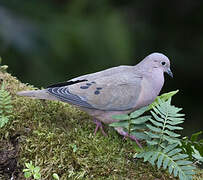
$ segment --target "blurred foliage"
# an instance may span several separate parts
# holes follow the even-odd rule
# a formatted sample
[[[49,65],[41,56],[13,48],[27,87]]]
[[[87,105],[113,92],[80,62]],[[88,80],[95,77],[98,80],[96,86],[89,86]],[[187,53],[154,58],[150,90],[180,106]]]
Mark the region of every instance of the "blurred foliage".
[[[99,0],[95,1],[87,0],[10,0],[0,0],[0,56],[5,60],[5,64],[9,65],[9,71],[23,81],[36,85],[45,87],[50,84],[70,79],[80,75],[97,71],[122,64],[129,64],[134,65],[147,55],[156,51],[164,53],[171,59],[172,69],[175,78],[165,84],[163,91],[170,91],[173,89],[180,89],[180,93],[176,100],[176,104],[184,104],[184,108],[189,116],[186,122],[187,129],[193,133],[201,130],[202,104],[200,100],[195,101],[196,107],[192,106],[197,94],[202,96],[202,88],[201,84],[202,78],[203,37],[202,33],[203,29],[203,0],[194,0],[164,1],[158,0],[150,1],[144,0],[140,1],[136,0]]]
[[[29,2],[25,1],[12,3],[4,3],[4,6],[0,6],[1,43],[1,50],[4,56],[8,56],[8,62],[12,55],[19,61],[12,61],[11,68],[21,76],[25,76],[23,81],[33,82],[42,85],[46,84],[46,80],[56,81],[60,78],[64,80],[83,73],[93,72],[105,66],[112,66],[126,63],[126,59],[131,59],[131,53],[130,38],[128,32],[127,26],[125,26],[121,16],[115,8],[108,6],[107,1],[101,0],[93,2],[88,0],[81,1],[77,0],[75,1],[65,2],[61,4],[47,1],[43,2],[39,1],[33,1]],[[65,77],[61,78],[59,73],[68,75]],[[30,7],[28,12],[27,7]],[[42,76],[44,77],[42,81]]]

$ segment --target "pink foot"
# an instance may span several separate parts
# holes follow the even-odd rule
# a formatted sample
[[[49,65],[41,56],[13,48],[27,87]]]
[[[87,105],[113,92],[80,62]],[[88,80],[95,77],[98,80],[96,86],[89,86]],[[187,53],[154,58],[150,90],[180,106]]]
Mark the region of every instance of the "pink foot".
[[[141,145],[136,137],[132,135],[130,135],[121,128],[115,128],[118,133],[126,138],[127,138],[127,137],[136,142],[137,145],[141,148],[142,148],[142,145]]]
[[[104,136],[108,136],[107,135],[104,131],[102,123],[96,119],[94,119],[94,123],[96,124],[96,127],[94,133],[95,136],[97,132],[100,127],[100,129],[101,131]]]

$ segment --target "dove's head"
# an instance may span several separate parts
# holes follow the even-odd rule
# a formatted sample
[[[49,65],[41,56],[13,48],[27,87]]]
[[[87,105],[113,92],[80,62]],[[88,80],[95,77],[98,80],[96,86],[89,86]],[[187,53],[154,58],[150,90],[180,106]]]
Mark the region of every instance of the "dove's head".
[[[170,69],[170,62],[168,58],[168,56],[167,58],[164,54],[160,53],[153,53],[149,55],[145,58],[146,62],[145,60],[146,63],[151,65],[152,68],[158,68],[169,74],[172,78],[173,76],[173,75]]]

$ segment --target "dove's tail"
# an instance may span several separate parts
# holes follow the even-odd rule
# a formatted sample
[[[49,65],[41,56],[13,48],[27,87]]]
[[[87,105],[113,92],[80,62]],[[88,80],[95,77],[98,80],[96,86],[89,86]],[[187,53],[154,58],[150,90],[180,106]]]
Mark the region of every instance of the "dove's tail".
[[[21,96],[25,96],[38,99],[43,99],[54,100],[58,100],[56,97],[50,94],[45,90],[47,89],[42,89],[44,90],[39,90],[23,91],[17,92],[17,95]]]

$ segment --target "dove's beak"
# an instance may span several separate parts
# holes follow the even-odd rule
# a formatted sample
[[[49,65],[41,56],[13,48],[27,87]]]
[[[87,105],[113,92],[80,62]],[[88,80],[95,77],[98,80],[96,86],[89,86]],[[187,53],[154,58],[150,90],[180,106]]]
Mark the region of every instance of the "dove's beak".
[[[171,70],[170,69],[169,67],[167,71],[167,72],[169,75],[170,76],[173,78],[173,74]]]

